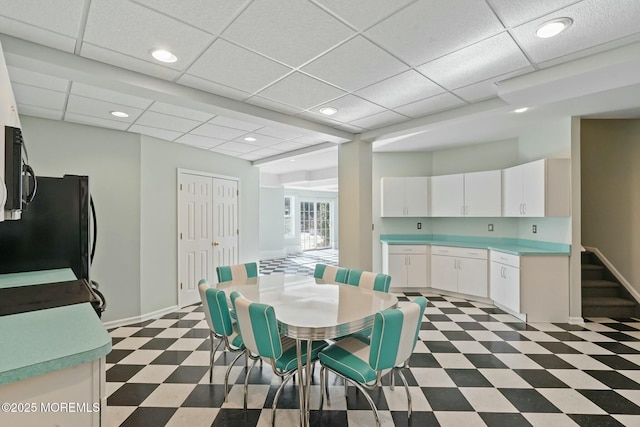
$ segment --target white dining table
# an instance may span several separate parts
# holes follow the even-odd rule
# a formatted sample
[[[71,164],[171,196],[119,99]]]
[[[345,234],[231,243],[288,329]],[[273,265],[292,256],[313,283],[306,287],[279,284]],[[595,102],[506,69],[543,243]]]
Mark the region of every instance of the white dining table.
[[[281,334],[296,340],[297,361],[301,387],[299,387],[300,411],[301,426],[309,426],[309,399],[311,384],[311,364],[306,364],[303,370],[302,355],[303,345],[307,346],[307,354],[311,354],[311,342],[315,340],[334,339],[372,327],[376,313],[385,309],[396,307],[398,300],[394,295],[345,284],[324,284],[309,276],[274,274],[251,278],[218,283],[217,288],[224,290],[228,297],[233,291],[237,291],[249,300],[273,306]]]

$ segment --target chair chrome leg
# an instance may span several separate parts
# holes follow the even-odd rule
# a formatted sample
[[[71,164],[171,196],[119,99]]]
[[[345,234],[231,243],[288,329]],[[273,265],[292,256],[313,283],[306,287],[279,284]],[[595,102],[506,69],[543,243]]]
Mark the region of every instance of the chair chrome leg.
[[[231,369],[239,359],[246,351],[244,350],[237,355],[236,356],[231,363],[227,368],[224,381],[224,401],[227,402],[228,400],[228,381]]]
[[[247,409],[248,391],[248,383],[251,372],[256,363],[257,359],[253,359],[252,362],[251,367],[248,369],[244,384],[244,405],[243,407],[245,411]]]
[[[393,369],[389,372],[390,378],[390,389],[392,392],[395,388],[395,378],[394,369]]]
[[[408,384],[404,375],[400,369],[397,369],[399,375],[403,383],[406,392],[408,403],[408,418],[411,418],[412,412],[412,401]]]
[[[362,385],[357,382],[353,382],[353,384],[356,388],[358,390],[362,393],[372,409],[376,423],[377,427],[381,427],[381,425],[377,408],[375,404],[367,391]]]
[[[210,384],[212,381],[212,373],[214,362],[215,353],[219,348],[223,341],[219,338],[218,343],[214,348],[213,344],[214,336],[212,333],[210,337],[211,341],[210,358],[209,380]]]
[[[281,394],[282,391],[286,383],[292,378],[293,374],[296,371],[294,371],[283,377],[283,380],[276,393],[272,407],[272,426],[275,426],[276,414],[277,403]]]

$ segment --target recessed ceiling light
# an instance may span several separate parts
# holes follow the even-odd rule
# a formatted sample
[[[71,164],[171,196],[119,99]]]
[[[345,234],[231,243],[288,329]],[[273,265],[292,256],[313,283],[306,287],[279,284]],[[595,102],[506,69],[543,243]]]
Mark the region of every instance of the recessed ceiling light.
[[[563,17],[565,18],[561,18],[552,20],[545,23],[537,29],[536,33],[537,37],[542,38],[548,38],[553,37],[559,34],[568,28],[573,22],[571,18]]]
[[[167,63],[173,63],[177,61],[177,59],[176,55],[171,52],[167,50],[161,49],[151,50],[151,54],[156,60]]]
[[[523,108],[520,108],[513,110],[515,113],[522,113],[528,111],[529,107],[521,107]]]
[[[111,111],[110,114],[116,117],[123,118],[129,117],[129,114],[125,112],[119,111]]]
[[[297,159],[293,158],[288,161],[292,162],[295,162],[296,160]]]
[[[256,138],[252,137],[247,137],[243,139],[248,142],[252,142],[256,141]]]
[[[336,108],[332,107],[324,107],[319,109],[319,112],[325,115],[329,116],[334,114],[337,113],[338,110]]]

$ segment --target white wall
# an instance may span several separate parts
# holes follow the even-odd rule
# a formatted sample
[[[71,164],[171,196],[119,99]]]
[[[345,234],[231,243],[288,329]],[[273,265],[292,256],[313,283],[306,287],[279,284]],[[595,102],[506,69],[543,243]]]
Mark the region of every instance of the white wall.
[[[92,279],[98,281],[108,303],[107,311],[102,315],[105,321],[140,315],[140,147],[138,135],[107,129],[23,116],[21,120],[30,162],[38,176],[61,176],[65,174],[88,175],[92,195],[94,199],[98,223],[96,254],[91,270]]]
[[[284,188],[280,187],[275,188],[267,187],[260,187],[260,214],[259,218],[260,226],[260,255],[259,259],[268,259],[286,255],[285,249],[284,228],[284,197],[285,193]]]
[[[259,259],[259,170],[246,161],[191,147],[136,134],[119,131],[24,116],[21,120],[31,163],[38,176],[61,176],[65,174],[88,175],[97,213],[98,235],[95,259],[91,269],[92,279],[97,280],[108,302],[107,310],[102,317],[105,322],[134,318],[176,306],[177,302],[177,169],[181,168],[240,178],[240,261]]]
[[[240,262],[257,261],[259,256],[258,240],[259,232],[259,171],[247,161],[188,146],[141,135],[141,185],[140,189],[141,209],[140,215],[141,245],[140,265],[141,269],[141,314],[151,313],[177,304],[178,283],[177,270],[177,168],[185,169],[240,178],[239,189],[240,233],[239,248]]]

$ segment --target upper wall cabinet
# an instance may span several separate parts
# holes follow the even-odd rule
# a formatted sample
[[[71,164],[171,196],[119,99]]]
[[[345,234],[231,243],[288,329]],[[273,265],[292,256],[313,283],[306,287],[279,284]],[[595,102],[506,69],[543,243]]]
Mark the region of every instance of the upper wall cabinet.
[[[510,217],[559,217],[570,216],[570,159],[543,159],[503,170],[503,216]]]
[[[437,176],[431,177],[431,217],[459,217],[463,216],[474,217],[501,217],[502,205],[501,170],[460,174]]]
[[[381,217],[424,217],[428,216],[429,199],[428,195],[429,181],[429,177],[383,177],[381,180]]]

